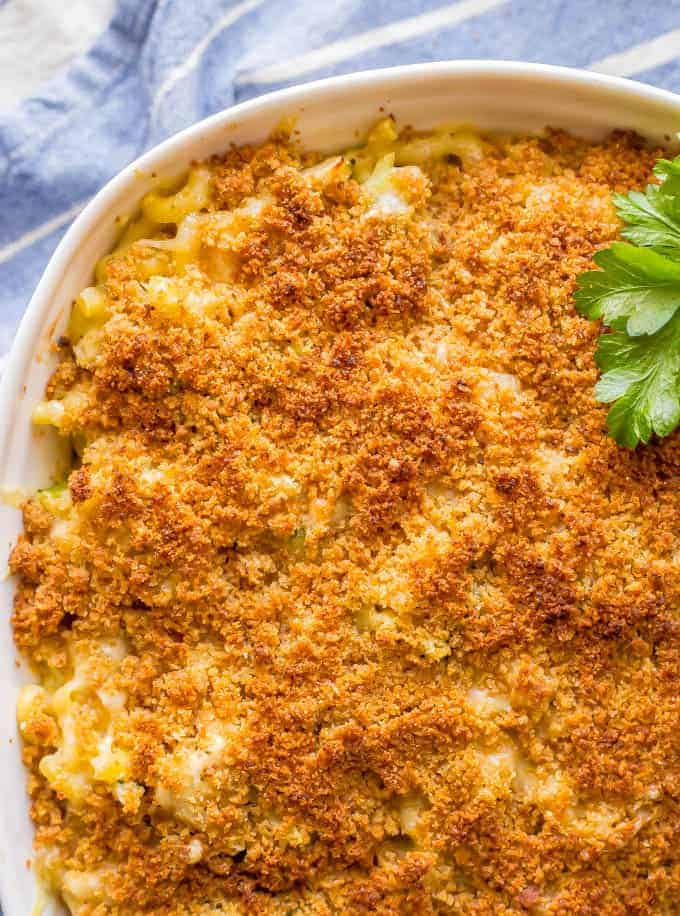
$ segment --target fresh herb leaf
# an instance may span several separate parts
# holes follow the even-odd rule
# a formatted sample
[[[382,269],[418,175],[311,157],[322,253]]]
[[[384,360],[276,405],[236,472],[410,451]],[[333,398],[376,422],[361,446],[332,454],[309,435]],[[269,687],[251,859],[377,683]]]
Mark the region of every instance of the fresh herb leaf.
[[[659,159],[653,169],[654,175],[663,181],[668,178],[680,178],[680,155],[673,160]]]
[[[603,402],[616,402],[609,412],[606,426],[618,443],[633,449],[640,442],[647,443],[653,432],[662,437],[668,435],[680,422],[680,315],[655,334],[633,337],[621,331],[603,334],[600,338],[596,354],[596,363],[603,373],[596,387],[596,396]]]
[[[575,297],[576,306],[580,313],[592,319],[601,318],[607,325],[624,330],[632,336],[654,333],[670,320],[680,307],[680,265],[652,250],[615,241],[609,248],[596,253],[594,260],[600,270],[584,272],[578,279],[579,287]]]
[[[595,359],[602,374],[595,391],[598,400],[613,404],[607,416],[607,429],[618,443],[629,448],[648,442],[653,435],[667,436],[680,424],[680,156],[672,160],[659,159],[653,171],[661,183],[649,185],[644,193],[633,191],[626,195],[614,194],[613,201],[624,224],[621,235],[633,244],[617,242],[594,256],[598,269],[580,274],[575,300],[578,312],[592,319],[600,319],[611,330],[600,337]]]
[[[659,160],[653,170],[660,183],[648,185],[644,193],[633,191],[626,195],[614,194],[613,201],[618,213],[625,225],[622,231],[623,237],[637,245],[651,247],[671,258],[680,259],[680,156],[673,160]]]
[[[653,247],[670,257],[680,258],[680,196],[670,195],[663,185],[659,186],[649,185],[645,193],[633,191],[626,195],[617,194],[612,197],[619,216],[627,224],[622,231],[622,236],[636,245]],[[680,183],[680,177],[672,183]]]

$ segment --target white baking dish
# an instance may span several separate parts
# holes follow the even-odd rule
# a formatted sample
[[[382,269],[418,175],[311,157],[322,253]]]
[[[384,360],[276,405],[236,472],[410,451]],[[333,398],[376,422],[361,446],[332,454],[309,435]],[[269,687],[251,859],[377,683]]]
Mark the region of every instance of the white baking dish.
[[[366,72],[307,84],[258,98],[220,113],[180,133],[137,160],[102,189],[72,225],[52,257],[22,321],[0,385],[0,483],[9,490],[28,490],[49,483],[57,459],[54,439],[31,428],[30,414],[55,364],[48,345],[61,331],[73,298],[89,282],[94,262],[111,247],[115,234],[114,217],[129,214],[152,181],[151,174],[179,173],[191,161],[223,150],[232,143],[263,140],[284,116],[294,115],[304,145],[331,150],[351,143],[385,112],[393,113],[399,122],[423,128],[443,123],[469,122],[483,129],[533,131],[552,124],[593,138],[617,127],[634,129],[654,141],[669,142],[680,128],[680,96],[633,82],[565,68],[505,62],[471,61],[429,64]],[[14,713],[16,691],[27,675],[17,664],[9,625],[13,588],[11,580],[0,582],[1,625],[0,630],[0,781],[3,795],[0,805],[0,894],[5,916],[27,916],[31,911],[36,889],[27,861],[31,856],[31,832]],[[4,570],[6,557],[20,529],[20,513],[5,504],[0,507],[0,562]]]

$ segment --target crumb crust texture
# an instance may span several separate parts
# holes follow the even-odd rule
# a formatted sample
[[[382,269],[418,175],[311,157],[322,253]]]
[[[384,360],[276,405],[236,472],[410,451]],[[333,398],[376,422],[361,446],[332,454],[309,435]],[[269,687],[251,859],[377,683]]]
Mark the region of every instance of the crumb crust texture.
[[[324,161],[281,137],[192,166],[187,184],[148,195],[122,246],[98,267],[98,281],[77,301],[59,362],[35,421],[55,424],[77,454],[65,485],[39,492],[24,505],[25,528],[10,562],[19,579],[13,621],[16,642],[40,682],[24,690],[18,711],[37,838],[38,871],[76,916],[220,914],[555,914],[573,916],[680,913],[678,780],[679,436],[627,452],[605,435],[605,408],[594,400],[596,325],[575,313],[575,278],[620,231],[610,194],[646,186],[658,153],[623,131],[596,145],[550,129],[539,137],[465,137],[448,152],[407,131],[380,157],[372,148]]]

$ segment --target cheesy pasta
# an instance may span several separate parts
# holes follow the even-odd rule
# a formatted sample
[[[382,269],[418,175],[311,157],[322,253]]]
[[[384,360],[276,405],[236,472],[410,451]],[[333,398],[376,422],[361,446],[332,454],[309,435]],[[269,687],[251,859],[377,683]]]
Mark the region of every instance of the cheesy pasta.
[[[657,153],[621,131],[597,144],[550,130],[537,137],[486,136],[464,127],[417,133],[385,118],[359,147],[330,157],[302,152],[282,133],[260,146],[235,148],[150,191],[72,307],[56,371],[32,417],[70,442],[73,460],[67,479],[36,493],[24,506],[24,531],[10,561],[18,582],[13,622],[16,641],[36,675],[20,694],[17,711],[36,829],[36,871],[73,916],[134,916],[138,914],[673,913],[680,893],[677,852],[672,830],[677,783],[677,648],[670,616],[680,597],[677,557],[678,438],[636,454],[619,450],[603,433],[603,412],[592,396],[596,329],[572,309],[574,278],[619,230],[610,192],[645,186]]]

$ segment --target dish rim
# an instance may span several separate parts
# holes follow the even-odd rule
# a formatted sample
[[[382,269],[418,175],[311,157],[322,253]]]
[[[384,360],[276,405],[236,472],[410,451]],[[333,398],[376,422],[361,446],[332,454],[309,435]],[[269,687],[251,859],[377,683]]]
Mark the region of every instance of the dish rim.
[[[548,83],[558,89],[603,89],[611,92],[613,102],[618,97],[639,101],[641,108],[665,107],[677,113],[680,128],[680,94],[631,80],[568,67],[500,60],[451,60],[360,71],[295,85],[261,95],[220,111],[180,131],[150,149],[121,170],[96,193],[74,220],[51,255],[24,313],[6,359],[0,380],[0,482],[4,484],[13,432],[22,415],[22,397],[41,343],[52,302],[76,252],[88,235],[112,216],[116,203],[124,192],[141,186],[141,178],[170,157],[184,163],[183,152],[191,143],[222,128],[245,126],[257,116],[269,113],[321,99],[332,101],[334,95],[361,88],[382,89],[394,96],[406,86],[426,77],[507,77],[526,86]],[[5,819],[0,819],[0,902],[5,916],[22,916],[20,906],[21,893],[15,886],[20,851],[11,849]],[[16,755],[19,742],[17,737],[12,747],[2,746],[2,757]],[[7,786],[8,791],[20,791],[28,804],[25,775],[21,785]],[[18,655],[7,657],[1,645],[0,656],[6,665],[12,665]],[[213,151],[217,152],[229,145],[226,137],[221,147],[216,140]],[[35,884],[33,874],[26,872],[31,883]],[[3,762],[0,772],[8,770]],[[0,522],[0,536],[5,536]]]

